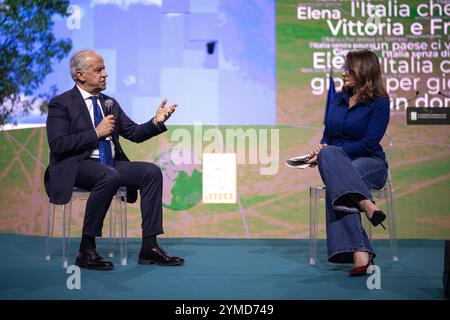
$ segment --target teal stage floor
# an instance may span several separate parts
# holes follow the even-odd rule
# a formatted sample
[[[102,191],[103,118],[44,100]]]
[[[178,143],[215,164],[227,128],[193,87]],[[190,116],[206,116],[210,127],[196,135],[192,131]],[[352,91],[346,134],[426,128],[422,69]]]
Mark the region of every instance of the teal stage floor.
[[[384,240],[374,240],[374,247],[378,254],[376,262],[381,271],[381,289],[368,290],[365,278],[348,278],[349,265],[334,265],[326,262],[325,241],[319,241],[319,263],[313,267],[308,265],[308,241],[291,239],[278,240],[272,239],[161,239],[160,243],[170,254],[184,257],[187,263],[181,267],[142,266],[137,264],[137,256],[140,245],[140,239],[130,239],[128,245],[128,266],[120,266],[117,257],[111,260],[117,265],[114,271],[99,271],[81,270],[81,290],[67,290],[66,281],[69,276],[62,267],[60,252],[56,252],[56,258],[46,262],[43,255],[45,238],[41,237],[0,234],[0,299],[108,299],[197,300],[236,299],[253,300],[356,299],[403,299],[422,299],[427,300],[444,299],[442,284],[444,249],[444,241],[420,240],[399,240],[399,263],[391,260],[389,242]],[[106,257],[106,242],[99,240],[98,251]],[[77,248],[79,239],[73,239],[72,251]]]

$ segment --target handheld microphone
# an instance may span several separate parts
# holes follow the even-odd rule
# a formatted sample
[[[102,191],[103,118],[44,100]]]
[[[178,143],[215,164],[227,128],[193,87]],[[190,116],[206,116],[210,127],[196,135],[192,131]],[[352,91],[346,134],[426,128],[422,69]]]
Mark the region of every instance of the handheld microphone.
[[[450,96],[449,96],[445,94],[440,91],[439,90],[438,94],[446,98],[450,98]]]
[[[406,106],[410,107],[409,106],[409,102],[416,99],[419,94],[419,89],[418,91],[417,89],[416,94],[414,97],[410,98],[407,100],[406,101]]]
[[[417,98],[417,97],[419,94],[419,90],[417,90],[415,94],[416,95],[412,97],[405,102],[408,102],[416,98]]]
[[[406,102],[410,102],[412,100],[416,99],[420,92],[419,91],[418,89],[417,91],[416,91],[414,96],[406,100]],[[390,102],[394,102],[396,100],[392,100],[391,98]]]
[[[405,108],[409,108],[409,102],[415,99],[416,99],[420,92],[418,91],[420,90],[417,90],[415,95],[414,96],[410,98],[405,101]],[[389,100],[390,102],[394,102],[396,100]],[[399,105],[397,105],[397,108],[399,108]]]
[[[105,116],[109,116],[108,115],[112,114],[112,106],[114,103],[111,99],[107,99],[105,102]]]

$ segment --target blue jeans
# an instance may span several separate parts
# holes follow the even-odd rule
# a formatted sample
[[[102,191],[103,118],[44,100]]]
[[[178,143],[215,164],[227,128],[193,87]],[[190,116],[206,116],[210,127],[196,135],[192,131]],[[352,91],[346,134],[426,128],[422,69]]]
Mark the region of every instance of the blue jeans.
[[[327,238],[328,260],[335,263],[353,263],[353,252],[363,251],[375,254],[362,224],[358,201],[368,199],[374,202],[369,189],[381,189],[386,182],[388,165],[386,161],[377,157],[363,157],[351,160],[341,148],[330,145],[320,151],[318,157],[318,167],[323,181],[326,187],[326,228]]]

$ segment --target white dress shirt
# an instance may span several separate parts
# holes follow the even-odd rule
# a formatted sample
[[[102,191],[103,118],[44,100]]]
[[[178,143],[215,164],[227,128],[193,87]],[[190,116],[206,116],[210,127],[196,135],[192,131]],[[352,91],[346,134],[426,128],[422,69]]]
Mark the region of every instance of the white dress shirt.
[[[95,130],[94,110],[93,103],[91,97],[94,96],[77,85],[77,87],[81,94],[84,100],[89,113],[91,118],[92,124]],[[113,141],[111,136],[109,136],[104,139],[111,141],[110,142],[112,154],[112,158],[114,159],[115,155],[115,150]],[[90,157],[93,158],[99,158],[99,150],[97,147],[92,153]],[[97,104],[98,102],[103,118],[104,116],[100,99],[97,99]]]

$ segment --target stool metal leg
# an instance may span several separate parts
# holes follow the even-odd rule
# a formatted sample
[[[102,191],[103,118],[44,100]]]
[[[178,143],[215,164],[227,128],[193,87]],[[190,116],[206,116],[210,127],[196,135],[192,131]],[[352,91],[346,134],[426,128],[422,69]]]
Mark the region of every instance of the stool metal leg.
[[[318,195],[318,191],[316,187],[310,187],[310,252],[309,265],[316,265],[317,245],[317,228],[318,230],[317,221],[317,207]]]
[[[63,268],[67,268],[68,267],[68,263],[70,248],[70,237],[71,217],[72,201],[71,201],[67,204],[63,205],[63,238]]]
[[[126,206],[127,200],[126,195],[121,195],[117,201],[117,205],[119,206],[118,210],[117,210],[119,214],[118,214],[120,221],[119,220],[120,236],[120,247],[121,265],[127,265],[127,204]]]
[[[393,193],[392,186],[389,179],[386,188],[387,194],[386,198],[387,208],[387,212],[388,224],[390,240],[391,248],[392,248],[393,260],[395,262],[399,260],[398,256],[397,245],[397,239],[395,215],[393,200]]]
[[[116,222],[116,218],[117,204],[116,206],[115,204],[116,198],[114,198],[108,211],[109,219],[109,250],[108,255],[110,258],[114,257],[115,237],[116,235],[115,230]],[[115,209],[113,206],[115,205]]]
[[[52,250],[52,246],[54,230],[54,223],[55,209],[55,205],[51,203],[49,203],[47,217],[47,232],[46,245],[46,249],[45,260],[51,260]]]

